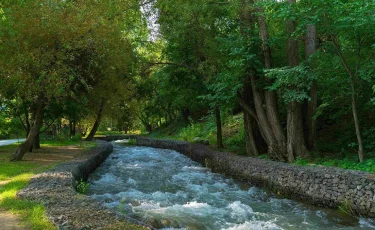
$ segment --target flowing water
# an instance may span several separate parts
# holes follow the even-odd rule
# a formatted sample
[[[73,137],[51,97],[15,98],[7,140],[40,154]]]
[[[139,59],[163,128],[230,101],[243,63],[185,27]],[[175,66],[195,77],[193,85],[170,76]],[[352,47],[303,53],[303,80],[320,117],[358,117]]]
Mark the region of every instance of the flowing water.
[[[108,158],[91,176],[90,181],[91,185],[89,192],[93,198],[103,202],[106,207],[115,209],[128,216],[164,229],[207,229],[218,230],[225,229],[229,230],[266,229],[375,229],[375,221],[368,219],[356,219],[333,210],[321,209],[280,197],[263,189],[244,184],[219,174],[213,173],[183,155],[171,150],[159,149],[144,147],[125,147],[114,143],[114,151]]]

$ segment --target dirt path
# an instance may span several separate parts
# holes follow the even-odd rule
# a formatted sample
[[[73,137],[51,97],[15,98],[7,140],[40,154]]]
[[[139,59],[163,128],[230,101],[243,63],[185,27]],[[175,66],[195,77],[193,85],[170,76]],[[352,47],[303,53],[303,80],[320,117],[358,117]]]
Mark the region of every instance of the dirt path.
[[[71,159],[80,154],[83,150],[75,146],[66,146],[62,147],[44,147],[40,150],[36,150],[32,153],[27,153],[23,160],[26,161],[40,164],[41,166],[34,170],[38,170],[53,164],[60,163]],[[27,230],[28,228],[22,225],[22,223],[18,216],[13,214],[10,212],[0,208],[0,230]],[[0,181],[0,188],[11,181],[10,179],[5,181]],[[7,154],[5,153],[0,151],[0,154]]]
[[[0,208],[0,225],[1,223],[0,229],[7,230],[25,230],[27,229],[23,226],[22,226],[21,222],[17,216],[11,213]],[[10,180],[6,180],[8,181],[0,181],[0,188],[4,185],[10,182]]]
[[[21,225],[21,222],[16,215],[13,214],[4,210],[0,209],[0,220],[1,226],[0,228],[3,230],[25,230],[28,229]]]

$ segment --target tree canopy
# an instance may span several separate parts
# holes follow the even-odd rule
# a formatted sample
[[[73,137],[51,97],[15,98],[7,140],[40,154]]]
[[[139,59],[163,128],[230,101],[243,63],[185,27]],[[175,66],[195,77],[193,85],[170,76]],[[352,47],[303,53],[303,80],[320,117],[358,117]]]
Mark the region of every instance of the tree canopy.
[[[43,0],[27,1],[2,1],[0,8],[0,100],[2,107],[0,115],[0,137],[25,129],[28,140],[14,153],[13,160],[19,160],[35,143],[43,131],[69,124],[72,136],[76,127],[89,139],[93,138],[97,130],[110,120],[111,126],[127,132],[142,125],[144,131],[151,132],[156,129],[181,122],[188,126],[205,119],[215,118],[217,146],[223,148],[222,125],[229,116],[240,113],[243,118],[243,139],[246,146],[246,153],[251,156],[265,153],[272,159],[291,162],[300,158],[308,158],[316,151],[342,151],[334,147],[328,148],[325,139],[336,140],[341,149],[357,149],[358,159],[362,161],[374,151],[372,115],[374,97],[375,31],[371,29],[375,24],[375,1],[335,0],[331,1],[315,0],[290,0],[286,1],[266,0],[215,1],[207,0],[186,1],[178,0],[129,0],[47,1]],[[335,132],[336,128],[346,133],[340,137]],[[343,121],[347,121],[345,127],[339,127]]]

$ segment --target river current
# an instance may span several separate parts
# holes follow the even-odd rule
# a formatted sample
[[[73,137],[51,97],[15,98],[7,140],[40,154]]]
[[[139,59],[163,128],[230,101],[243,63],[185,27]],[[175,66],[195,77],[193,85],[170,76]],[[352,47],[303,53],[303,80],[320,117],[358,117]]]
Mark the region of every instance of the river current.
[[[354,218],[334,210],[318,208],[295,201],[283,198],[263,189],[239,182],[219,174],[213,173],[208,169],[173,150],[157,149],[146,147],[126,147],[114,143],[114,151],[107,159],[90,177],[90,185],[89,194],[93,198],[103,202],[105,206],[146,223],[152,223],[163,229],[212,230],[229,230],[270,229],[274,230],[285,229],[375,229],[375,221],[370,219]]]

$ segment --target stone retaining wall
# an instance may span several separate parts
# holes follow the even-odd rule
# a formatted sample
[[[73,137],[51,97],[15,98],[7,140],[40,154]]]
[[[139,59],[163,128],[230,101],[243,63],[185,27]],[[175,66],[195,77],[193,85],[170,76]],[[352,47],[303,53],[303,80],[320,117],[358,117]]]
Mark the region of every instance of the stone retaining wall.
[[[375,174],[352,170],[346,170],[330,167],[320,167],[300,166],[260,159],[239,156],[229,153],[213,151],[206,146],[181,141],[165,140],[142,137],[137,137],[136,140],[137,145],[158,148],[171,149],[181,153],[209,168],[214,172],[223,173],[229,176],[249,182],[255,185],[269,188],[282,196],[299,200],[325,207],[336,208],[341,205],[354,214],[371,217],[375,217]]]
[[[114,211],[107,209],[98,202],[85,195],[79,194],[75,191],[76,182],[82,179],[87,179],[88,175],[98,167],[108,156],[112,151],[113,147],[111,143],[101,142],[97,146],[70,161],[59,165],[48,171],[35,175],[30,181],[29,186],[17,193],[18,197],[43,204],[46,208],[47,217],[56,225],[57,229],[143,229],[147,229],[130,222],[135,222],[121,215],[117,215]]]

